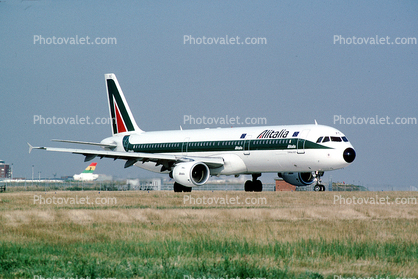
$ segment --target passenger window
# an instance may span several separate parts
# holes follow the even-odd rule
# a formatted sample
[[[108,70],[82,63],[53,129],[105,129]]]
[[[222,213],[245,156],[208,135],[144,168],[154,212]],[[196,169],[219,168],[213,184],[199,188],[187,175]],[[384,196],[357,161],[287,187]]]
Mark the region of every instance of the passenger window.
[[[336,142],[341,142],[342,141],[340,137],[331,137],[331,141]]]
[[[319,137],[317,141],[316,142],[316,143],[320,143],[322,141],[323,137]]]
[[[331,139],[327,136],[328,137],[324,137],[323,142],[322,140],[323,143],[331,141],[329,140]]]

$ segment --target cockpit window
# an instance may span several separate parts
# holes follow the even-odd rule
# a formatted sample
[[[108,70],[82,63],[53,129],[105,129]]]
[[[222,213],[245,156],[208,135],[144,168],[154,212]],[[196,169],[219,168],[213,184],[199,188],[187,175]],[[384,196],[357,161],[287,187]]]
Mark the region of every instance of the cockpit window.
[[[316,143],[320,143],[322,141],[323,137],[319,137],[317,141],[316,142]]]
[[[340,142],[343,140],[339,137],[331,136],[331,141],[336,142]]]
[[[348,142],[348,139],[344,136],[343,135],[342,139],[344,142]]]
[[[329,140],[331,139],[327,136],[325,137],[324,138],[322,142],[323,142],[323,143],[331,141]]]

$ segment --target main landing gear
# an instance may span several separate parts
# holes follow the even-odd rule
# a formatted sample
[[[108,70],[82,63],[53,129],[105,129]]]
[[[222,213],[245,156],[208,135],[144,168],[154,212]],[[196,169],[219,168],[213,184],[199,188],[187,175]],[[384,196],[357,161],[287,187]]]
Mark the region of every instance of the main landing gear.
[[[317,180],[316,185],[314,187],[314,191],[325,191],[325,186],[321,184],[319,183],[321,183],[321,179],[320,179],[324,174],[324,172],[315,171],[315,176]]]
[[[190,192],[192,191],[192,187],[187,187],[180,184],[176,182],[174,184],[174,192]]]
[[[260,180],[256,179],[261,176],[261,173],[256,173],[258,174],[252,174],[252,180],[247,180],[245,183],[244,188],[246,192],[261,192],[262,190],[262,183]]]

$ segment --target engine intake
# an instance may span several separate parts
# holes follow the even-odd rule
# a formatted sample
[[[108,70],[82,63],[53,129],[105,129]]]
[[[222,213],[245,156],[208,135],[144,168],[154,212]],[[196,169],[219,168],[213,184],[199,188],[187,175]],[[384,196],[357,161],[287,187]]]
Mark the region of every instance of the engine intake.
[[[312,173],[313,172],[302,172],[304,173],[298,172],[288,172],[286,173],[279,173],[279,177],[282,177],[284,181],[295,186],[305,186],[309,185],[313,183],[315,178]]]
[[[174,168],[172,174],[174,180],[181,185],[189,187],[200,186],[206,183],[210,175],[210,171],[207,165],[202,162],[196,162],[192,161],[194,162],[189,162],[177,164]]]

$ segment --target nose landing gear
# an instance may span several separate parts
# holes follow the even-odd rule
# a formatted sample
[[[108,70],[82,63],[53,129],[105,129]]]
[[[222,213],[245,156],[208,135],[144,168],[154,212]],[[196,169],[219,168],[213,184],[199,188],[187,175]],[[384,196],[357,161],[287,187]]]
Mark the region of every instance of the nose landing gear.
[[[324,172],[322,172],[316,171],[315,174],[316,180],[317,178],[316,185],[314,187],[314,191],[325,191],[325,186],[321,184],[321,179],[320,179],[324,174]]]

